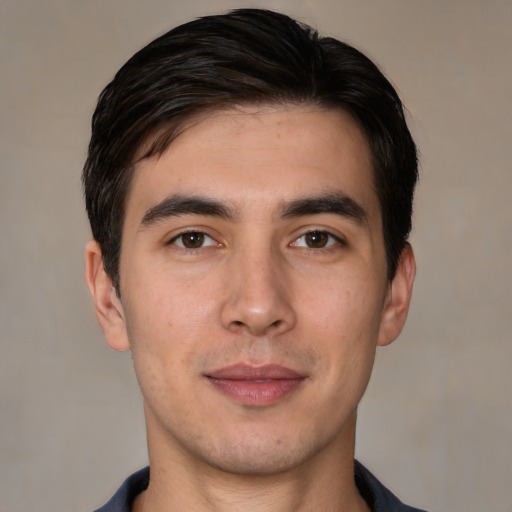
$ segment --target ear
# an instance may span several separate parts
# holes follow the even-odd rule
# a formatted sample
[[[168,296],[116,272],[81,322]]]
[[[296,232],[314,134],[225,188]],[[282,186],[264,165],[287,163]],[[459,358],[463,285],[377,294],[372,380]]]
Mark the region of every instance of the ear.
[[[402,252],[398,264],[395,276],[389,285],[385,301],[379,333],[378,342],[378,346],[386,346],[395,340],[400,333],[405,323],[407,316],[411,299],[412,291],[416,270],[415,260],[412,248],[407,242]]]
[[[93,300],[98,321],[103,331],[109,346],[114,349],[120,351],[130,350],[130,348],[125,321],[124,311],[120,300],[117,295],[111,279],[105,271],[103,264],[103,258],[101,249],[99,245],[94,239],[86,244],[85,259],[85,279]]]

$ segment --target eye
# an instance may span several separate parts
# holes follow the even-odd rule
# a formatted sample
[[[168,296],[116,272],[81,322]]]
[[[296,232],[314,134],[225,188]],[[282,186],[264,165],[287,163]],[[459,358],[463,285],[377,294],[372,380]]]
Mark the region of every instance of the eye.
[[[330,233],[325,231],[315,230],[304,234],[299,237],[290,244],[293,247],[301,247],[311,249],[321,249],[325,248],[341,243],[341,240]]]
[[[217,242],[211,237],[203,232],[197,231],[188,231],[180,234],[170,240],[170,244],[173,244],[181,248],[188,249],[198,249],[204,247],[217,245]]]

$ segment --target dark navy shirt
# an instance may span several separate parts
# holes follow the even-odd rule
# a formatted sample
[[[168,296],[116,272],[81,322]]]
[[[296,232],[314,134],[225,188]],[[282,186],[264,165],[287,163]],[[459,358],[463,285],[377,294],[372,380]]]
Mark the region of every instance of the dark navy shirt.
[[[361,495],[366,501],[372,512],[426,512],[419,509],[408,506],[404,504],[386,488],[359,462],[355,461],[355,479],[357,487]],[[94,512],[131,512],[132,505],[137,495],[144,491],[148,487],[149,481],[149,466],[129,476],[109,502]]]

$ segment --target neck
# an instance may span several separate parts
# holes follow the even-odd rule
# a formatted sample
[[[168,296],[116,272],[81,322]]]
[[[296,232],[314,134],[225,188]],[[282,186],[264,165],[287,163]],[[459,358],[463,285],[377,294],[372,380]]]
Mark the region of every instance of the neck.
[[[234,474],[211,466],[186,452],[176,443],[168,443],[160,430],[147,419],[151,478],[148,489],[139,496],[134,503],[133,512],[171,512],[185,510],[201,512],[233,512],[242,510],[246,512],[309,512],[319,510],[330,512],[369,512],[368,506],[358,493],[354,479],[353,459],[355,435],[355,415],[346,429],[327,446],[305,462],[288,470],[272,474]]]

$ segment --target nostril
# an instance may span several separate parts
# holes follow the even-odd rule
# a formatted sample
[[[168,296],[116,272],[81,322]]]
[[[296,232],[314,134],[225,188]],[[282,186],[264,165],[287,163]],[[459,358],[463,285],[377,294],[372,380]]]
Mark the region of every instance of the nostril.
[[[241,334],[246,331],[252,335],[259,336],[270,334],[275,335],[286,331],[295,324],[295,313],[289,301],[274,287],[265,287],[266,293],[262,292],[263,287],[257,288],[255,293],[249,293],[245,288],[241,294],[235,293],[226,300],[221,309],[221,320],[223,327],[234,333]]]

